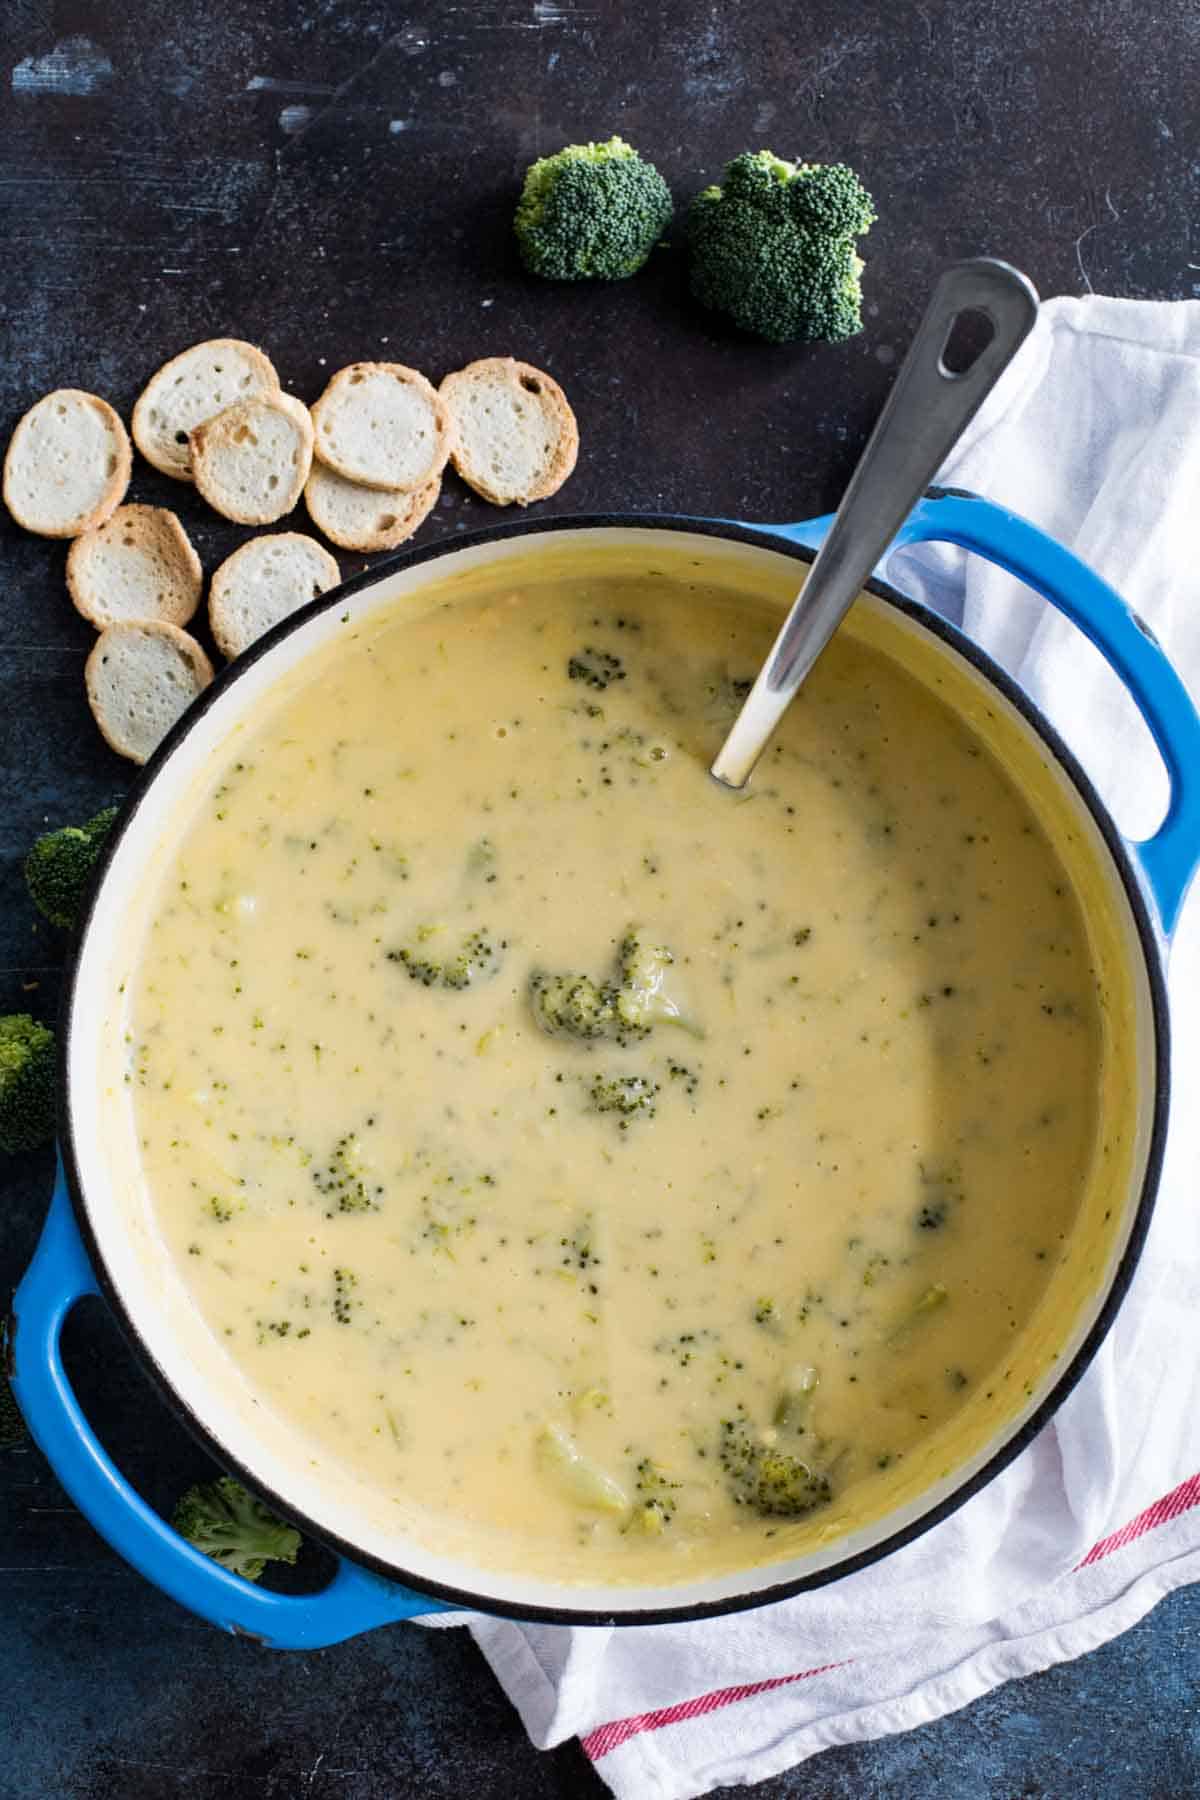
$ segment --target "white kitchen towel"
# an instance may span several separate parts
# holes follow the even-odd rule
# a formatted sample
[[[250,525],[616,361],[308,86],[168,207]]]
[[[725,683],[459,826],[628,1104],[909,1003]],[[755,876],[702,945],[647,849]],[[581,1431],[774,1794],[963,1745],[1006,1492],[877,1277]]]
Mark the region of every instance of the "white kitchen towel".
[[[1158,1206],[1141,1266],[1114,1328],[1086,1376],[1037,1440],[998,1478],[950,1518],[883,1563],[810,1594],[724,1620],[642,1630],[564,1629],[450,1614],[437,1623],[467,1623],[539,1747],[579,1734],[598,1772],[623,1800],[686,1800],[721,1785],[758,1782],[830,1746],[901,1731],[954,1710],[1004,1681],[1082,1654],[1134,1623],[1167,1591],[1200,1576],[1200,891],[1185,910],[1170,962],[1175,1058],[1173,1115]],[[1034,333],[939,476],[1021,512],[1079,551],[1149,622],[1195,694],[1200,695],[1200,595],[1191,540],[1200,496],[1200,303],[1155,304],[1092,298],[1047,302]],[[941,547],[897,554],[886,570],[896,584],[956,619],[1031,692],[1080,758],[1125,830],[1144,836],[1162,809],[1166,785],[1145,730],[1119,685],[1074,628],[1011,578],[971,555]]]

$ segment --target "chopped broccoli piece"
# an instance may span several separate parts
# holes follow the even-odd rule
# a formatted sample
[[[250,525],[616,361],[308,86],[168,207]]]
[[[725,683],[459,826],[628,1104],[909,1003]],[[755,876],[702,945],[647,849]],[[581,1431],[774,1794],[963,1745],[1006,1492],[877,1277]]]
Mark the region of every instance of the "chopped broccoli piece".
[[[698,1072],[672,1058],[667,1065],[668,1078],[680,1084],[686,1096],[693,1097],[697,1091],[700,1078]]]
[[[513,225],[521,257],[529,272],[549,280],[621,280],[639,271],[671,221],[674,209],[670,190],[658,170],[618,136],[605,142],[566,146],[555,154],[536,161],[528,168]]]
[[[660,1535],[673,1520],[677,1509],[676,1493],[682,1484],[667,1477],[651,1459],[643,1458],[636,1464],[635,1485],[637,1500],[628,1528],[637,1529],[651,1535]]]
[[[570,1236],[564,1235],[559,1238],[559,1248],[563,1253],[558,1261],[561,1267],[593,1275],[603,1261],[595,1246],[595,1223],[589,1211],[579,1222]]]
[[[622,940],[618,953],[619,984],[616,1010],[626,1026],[639,1033],[647,1033],[652,1024],[660,1022],[680,1022],[679,1008],[664,993],[665,974],[675,960],[669,949],[648,943],[632,930]]]
[[[736,1504],[749,1506],[764,1517],[800,1517],[828,1502],[833,1495],[829,1475],[796,1456],[783,1451],[756,1435],[743,1417],[722,1420],[719,1459],[728,1478],[729,1490]]]
[[[727,166],[722,185],[707,188],[694,199],[688,216],[691,290],[700,304],[724,314],[740,329],[769,341],[844,340],[861,331],[861,261],[854,243],[875,222],[874,204],[856,174],[844,164],[792,164],[767,151],[742,153]]]
[[[597,1075],[591,1079],[588,1092],[590,1108],[600,1114],[614,1113],[620,1115],[619,1122],[621,1130],[627,1129],[630,1120],[636,1117],[654,1118],[657,1110],[656,1097],[659,1092],[659,1084],[641,1075]]]
[[[251,1581],[258,1581],[268,1560],[295,1564],[301,1543],[300,1533],[271,1513],[262,1502],[232,1477],[223,1477],[212,1483],[195,1485],[180,1498],[172,1519],[173,1528],[195,1547],[227,1569]]]
[[[621,659],[611,653],[586,645],[581,651],[568,659],[567,672],[569,680],[583,682],[586,686],[599,691],[605,691],[612,683],[626,680],[626,674]]]
[[[481,877],[489,882],[495,881],[496,877],[495,868],[497,853],[494,842],[485,835],[470,846],[466,859],[466,873],[469,878]]]
[[[352,1296],[358,1284],[358,1277],[346,1267],[336,1267],[333,1272],[333,1293],[332,1308],[335,1321],[348,1326],[352,1321],[353,1308],[357,1303]]]
[[[549,1036],[570,1037],[587,1044],[603,1037],[623,1046],[643,1040],[655,1024],[671,1022],[699,1037],[704,1033],[688,1021],[664,991],[665,974],[675,960],[669,949],[646,941],[632,927],[621,940],[616,959],[615,978],[601,985],[585,974],[536,972],[530,977],[529,996],[535,1023]],[[680,1076],[690,1078],[690,1072],[681,1068]]]
[[[535,1457],[539,1469],[550,1478],[566,1498],[590,1510],[612,1513],[625,1513],[628,1508],[628,1499],[620,1485],[580,1449],[572,1436],[556,1423],[540,1430],[535,1441]]]
[[[501,966],[508,941],[493,939],[486,928],[479,928],[467,934],[456,951],[445,957],[437,957],[424,949],[413,950],[406,947],[387,951],[388,960],[401,964],[414,982],[427,987],[439,986],[450,990],[461,990],[494,976]],[[437,935],[439,928],[426,927],[418,934],[424,942]]]
[[[57,1060],[55,1034],[26,1014],[0,1015],[0,1150],[8,1154],[35,1149],[53,1139],[56,1123]]]
[[[498,943],[491,938],[485,928],[469,933],[458,952],[445,966],[442,978],[443,985],[456,989],[466,988],[477,980],[487,979],[498,971],[506,944],[502,941]]]
[[[371,1167],[357,1133],[347,1133],[337,1141],[327,1162],[310,1168],[311,1178],[317,1190],[330,1204],[325,1216],[331,1218],[337,1214],[373,1211],[379,1210],[383,1192],[382,1186],[370,1179]]]
[[[586,975],[556,975],[538,971],[531,976],[529,988],[530,1003],[538,1027],[549,1036],[574,1038],[585,1042],[611,1035],[616,1015],[616,992],[612,986],[601,987]]]
[[[773,1414],[773,1423],[777,1427],[797,1432],[804,1432],[812,1406],[813,1396],[819,1383],[818,1371],[810,1366],[801,1366],[790,1371],[782,1386]]]
[[[705,707],[706,717],[721,723],[734,718],[741,710],[753,686],[753,677],[734,677],[722,666],[709,676],[704,685]]]
[[[937,1282],[928,1286],[901,1316],[894,1323],[886,1335],[886,1341],[893,1345],[903,1344],[914,1331],[949,1301],[949,1291],[944,1283]]]
[[[24,871],[29,893],[39,911],[53,924],[65,929],[73,927],[98,854],[119,811],[113,806],[104,809],[80,827],[64,827],[39,836],[26,857]]]
[[[956,1162],[943,1167],[919,1164],[919,1184],[922,1198],[914,1218],[915,1228],[921,1231],[934,1231],[943,1228],[964,1197],[961,1168]]]

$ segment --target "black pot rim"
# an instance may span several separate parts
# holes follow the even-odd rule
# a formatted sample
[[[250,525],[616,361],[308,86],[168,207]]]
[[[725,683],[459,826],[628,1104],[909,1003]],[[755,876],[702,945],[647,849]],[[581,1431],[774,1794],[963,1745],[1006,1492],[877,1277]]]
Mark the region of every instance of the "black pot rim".
[[[1140,1259],[1153,1212],[1165,1146],[1170,1090],[1170,1047],[1166,988],[1158,937],[1126,847],[1088,776],[1056,730],[1013,679],[955,626],[874,576],[863,587],[930,633],[987,679],[1036,733],[1086,806],[1112,858],[1135,923],[1150,993],[1156,1076],[1146,1166],[1129,1235],[1106,1296],[1091,1329],[1038,1408],[977,1470],[937,1504],[879,1542],[822,1570],[716,1600],[627,1609],[602,1609],[501,1601],[413,1574],[341,1538],[300,1511],[230,1452],[180,1396],[144,1341],[107,1264],[88,1211],[85,1180],[76,1144],[70,1099],[69,1048],[83,946],[106,870],[159,771],[210,706],[279,642],[308,621],[392,574],[492,543],[577,530],[663,531],[740,543],[811,563],[816,553],[769,526],[676,514],[604,512],[518,520],[447,538],[382,559],[279,623],[219,675],[159,746],[130,790],[101,856],[66,958],[59,1038],[60,1148],[72,1209],[103,1296],[130,1347],[172,1412],[212,1458],[251,1487],[306,1534],[348,1560],[443,1606],[533,1623],[592,1626],[673,1624],[704,1620],[767,1606],[821,1587],[875,1564],[944,1521],[1002,1472],[1038,1435],[1082,1378],[1117,1316]]]

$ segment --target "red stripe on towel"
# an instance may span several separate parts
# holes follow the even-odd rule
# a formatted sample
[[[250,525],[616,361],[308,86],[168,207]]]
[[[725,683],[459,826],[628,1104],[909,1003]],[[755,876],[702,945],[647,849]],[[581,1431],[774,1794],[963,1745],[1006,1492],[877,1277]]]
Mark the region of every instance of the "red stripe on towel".
[[[581,1747],[592,1761],[598,1760],[634,1736],[702,1716],[736,1702],[846,1666],[846,1662],[834,1662],[811,1669],[754,1683],[719,1689],[675,1705],[605,1723],[581,1739]],[[1193,1475],[1115,1532],[1097,1542],[1075,1568],[1081,1569],[1101,1560],[1151,1530],[1200,1505],[1200,1472]]]
[[[1193,1475],[1115,1532],[1097,1542],[1076,1567],[1082,1568],[1098,1561],[1150,1531],[1200,1504],[1200,1472]]]
[[[582,1749],[594,1762],[634,1736],[698,1717],[738,1701],[819,1675],[843,1665],[838,1662],[750,1684],[720,1689],[671,1706],[609,1722],[598,1727],[581,1740]]]

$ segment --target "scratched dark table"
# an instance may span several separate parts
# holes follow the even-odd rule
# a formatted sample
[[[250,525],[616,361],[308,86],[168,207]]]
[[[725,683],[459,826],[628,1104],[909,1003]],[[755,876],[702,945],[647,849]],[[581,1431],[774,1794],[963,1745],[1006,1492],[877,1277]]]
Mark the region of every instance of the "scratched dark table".
[[[475,356],[510,351],[552,370],[576,404],[584,443],[577,473],[550,509],[660,508],[784,520],[821,512],[836,500],[941,264],[964,253],[1001,252],[1028,270],[1042,291],[1175,298],[1194,293],[1197,10],[1192,0],[1019,0],[720,5],[688,0],[391,6],[384,0],[98,4],[8,0],[0,11],[0,433],[44,390],[69,384],[101,392],[126,415],[149,372],[195,339],[230,333],[267,347],[288,386],[309,400],[345,361],[391,357],[439,375]],[[576,1745],[535,1753],[466,1635],[397,1627],[316,1655],[284,1655],[221,1636],[172,1605],[115,1557],[67,1502],[36,1450],[0,1452],[1,1800],[159,1800],[159,1796],[389,1800],[408,1795],[594,1796],[604,1789]],[[733,340],[687,306],[676,251],[629,284],[561,289],[532,284],[515,265],[508,225],[522,169],[534,155],[619,130],[655,159],[682,200],[744,146],[856,163],[877,198],[864,336],[842,348],[775,349]],[[1200,1792],[1196,1713],[1200,1596],[1185,1591],[1091,1658],[1007,1688],[942,1722],[882,1743],[836,1751],[762,1787],[764,1797],[1182,1797]],[[92,634],[66,601],[63,546],[26,536],[0,521],[0,767],[0,1009],[55,1014],[61,942],[36,923],[20,882],[20,856],[42,823],[75,821],[127,788],[131,771],[103,747],[85,707],[81,674]],[[160,1507],[209,1465],[160,1404],[97,1303],[72,1321],[68,1356],[86,1406],[124,1469]],[[0,1283],[10,1288],[31,1253],[51,1181],[48,1155],[9,1161],[0,1220]],[[178,508],[209,570],[241,537],[182,488],[139,464],[130,496]],[[493,513],[451,481],[424,537],[483,524]],[[297,1579],[320,1581],[321,1554],[312,1552]]]

